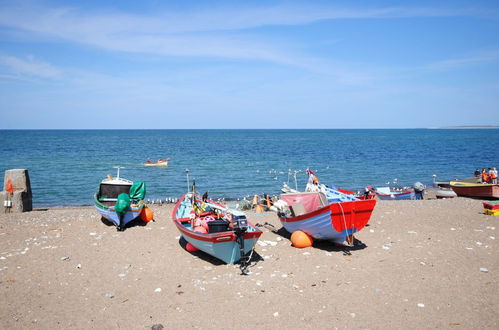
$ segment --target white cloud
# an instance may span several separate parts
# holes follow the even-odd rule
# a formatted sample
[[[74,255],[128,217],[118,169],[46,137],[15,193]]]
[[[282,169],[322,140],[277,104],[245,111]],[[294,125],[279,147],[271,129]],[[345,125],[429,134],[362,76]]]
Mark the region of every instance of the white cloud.
[[[8,68],[8,70],[17,75],[35,77],[43,78],[56,79],[61,77],[61,71],[57,68],[53,66],[48,63],[38,60],[33,57],[29,57],[26,59],[22,59],[17,57],[6,55],[0,55],[0,64]],[[4,73],[4,77],[8,77],[11,75],[5,75]]]
[[[299,66],[308,59],[302,57],[293,46],[268,37],[261,36],[257,39],[248,36],[250,29],[266,26],[307,24],[323,20],[408,17],[483,15],[481,10],[467,10],[423,8],[401,8],[397,7],[366,9],[345,9],[313,4],[275,6],[215,8],[186,12],[166,10],[149,15],[130,14],[121,12],[92,13],[74,8],[48,8],[26,5],[3,6],[0,12],[0,24],[8,28],[31,33],[48,38],[53,38],[114,51],[146,53],[177,56],[207,56],[211,57],[258,60]],[[488,11],[487,15],[493,15],[494,11]]]

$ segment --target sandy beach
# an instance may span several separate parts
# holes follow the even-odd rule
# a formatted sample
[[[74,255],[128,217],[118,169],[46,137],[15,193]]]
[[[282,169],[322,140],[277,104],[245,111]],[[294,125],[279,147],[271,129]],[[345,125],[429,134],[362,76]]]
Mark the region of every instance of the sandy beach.
[[[277,216],[271,212],[260,214],[247,212],[249,220],[255,224],[271,224],[261,228],[265,231],[256,247],[250,276],[241,276],[237,265],[226,265],[201,253],[190,254],[179,245],[179,234],[171,221],[172,205],[152,206],[156,220],[144,226],[134,226],[121,233],[104,224],[94,207],[57,207],[19,214],[1,214],[0,219],[0,327],[4,329],[87,329],[149,329],[158,323],[169,329],[207,328],[318,329],[417,329],[440,328],[465,329],[497,329],[499,325],[499,243],[499,217],[484,215],[480,200],[456,198],[447,200],[401,201],[379,201],[368,226],[355,236],[366,246],[355,250],[348,250],[325,243],[316,243],[313,248],[299,249],[292,247],[283,231],[272,231],[281,228]]]

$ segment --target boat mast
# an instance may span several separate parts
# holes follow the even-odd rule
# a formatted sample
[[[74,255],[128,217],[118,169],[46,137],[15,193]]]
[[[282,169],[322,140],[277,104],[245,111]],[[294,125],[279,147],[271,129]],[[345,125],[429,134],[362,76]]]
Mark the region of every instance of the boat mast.
[[[120,169],[125,167],[117,166],[112,167],[117,169],[117,179],[121,178],[120,177]]]
[[[189,174],[190,170],[187,168],[186,167],[185,171],[187,179],[187,193],[189,193],[190,186],[189,183]]]
[[[297,173],[301,171],[298,170],[295,170],[294,173],[295,186],[295,190],[298,190],[297,183]]]

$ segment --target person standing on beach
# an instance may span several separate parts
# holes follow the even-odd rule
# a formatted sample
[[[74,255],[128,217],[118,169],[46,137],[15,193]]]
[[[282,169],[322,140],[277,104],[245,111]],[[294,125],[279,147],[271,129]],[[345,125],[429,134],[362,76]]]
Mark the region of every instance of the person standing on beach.
[[[497,184],[497,177],[498,173],[495,167],[493,168],[489,171],[489,178],[491,183],[493,184]]]
[[[481,179],[481,183],[488,183],[489,178],[488,175],[488,174],[485,168],[482,168]]]

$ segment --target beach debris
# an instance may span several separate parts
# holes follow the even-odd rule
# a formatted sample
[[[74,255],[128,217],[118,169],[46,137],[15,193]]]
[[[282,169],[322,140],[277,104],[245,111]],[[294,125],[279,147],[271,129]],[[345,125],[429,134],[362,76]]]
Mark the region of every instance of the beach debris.
[[[82,265],[81,267],[81,264],[78,264],[76,267],[76,268],[81,269]]]
[[[278,317],[279,316],[279,312],[274,312],[273,315],[274,317]]]
[[[60,260],[63,261],[69,261],[70,259],[70,257],[66,256],[63,257],[62,256]]]
[[[164,329],[164,326],[161,324],[155,324],[150,328],[153,330],[160,330]]]
[[[426,305],[422,303],[418,303],[417,306],[421,308],[424,308],[425,306]]]
[[[111,299],[115,297],[115,294],[111,292],[109,293],[104,294],[104,297],[108,298],[112,298]]]
[[[382,249],[386,250],[390,250],[392,246],[392,243],[388,243],[383,245],[382,244]]]
[[[488,269],[486,268],[480,268],[480,272],[487,273],[488,273]]]
[[[119,278],[123,279],[127,276],[126,275],[125,273],[121,273],[117,275],[119,276],[117,277],[121,277]]]
[[[153,291],[157,293],[158,293],[162,291],[162,289],[161,288],[157,288]]]

